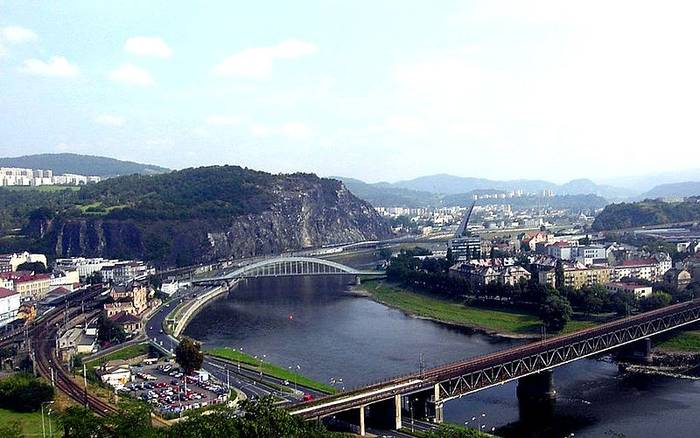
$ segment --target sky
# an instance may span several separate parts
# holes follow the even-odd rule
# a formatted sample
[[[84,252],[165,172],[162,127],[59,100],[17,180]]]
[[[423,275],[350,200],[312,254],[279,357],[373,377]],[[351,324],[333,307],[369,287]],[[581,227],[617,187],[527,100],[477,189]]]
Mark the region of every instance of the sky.
[[[393,181],[438,173],[498,179],[535,178],[560,182],[582,177],[597,179],[700,167],[700,25],[699,1],[565,1],[561,0],[411,1],[206,1],[8,1],[0,0],[0,156],[66,152],[100,155],[176,168],[216,164],[234,164],[272,172],[303,172],[354,177],[369,181]]]

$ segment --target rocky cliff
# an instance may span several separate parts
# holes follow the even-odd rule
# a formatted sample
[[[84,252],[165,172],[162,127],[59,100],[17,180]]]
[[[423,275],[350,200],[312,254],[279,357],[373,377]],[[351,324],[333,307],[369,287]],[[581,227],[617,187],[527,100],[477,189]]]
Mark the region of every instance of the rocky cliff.
[[[25,228],[28,234],[46,250],[57,257],[74,256],[137,258],[148,259],[162,265],[183,265],[223,258],[272,254],[309,247],[390,237],[390,227],[368,203],[357,198],[339,181],[304,174],[273,175],[254,172],[252,179],[246,179],[249,171],[240,168],[216,167],[183,171],[190,182],[194,171],[198,177],[209,168],[221,182],[219,194],[213,194],[203,188],[192,190],[186,195],[193,199],[178,209],[172,187],[159,198],[153,194],[154,188],[141,188],[161,176],[150,177],[146,180],[127,182],[130,190],[125,190],[125,182],[118,183],[108,189],[93,190],[88,199],[81,200],[98,212],[92,215],[59,214],[53,217],[34,215]],[[130,207],[110,210],[107,201]],[[226,184],[227,178],[236,176],[236,185]],[[98,214],[104,206],[109,213]],[[185,209],[189,212],[185,215],[177,213]],[[177,181],[166,180],[161,182],[171,184]],[[120,192],[115,193],[115,187],[121,187]],[[205,180],[212,182],[209,174]],[[129,192],[126,198],[121,192]]]

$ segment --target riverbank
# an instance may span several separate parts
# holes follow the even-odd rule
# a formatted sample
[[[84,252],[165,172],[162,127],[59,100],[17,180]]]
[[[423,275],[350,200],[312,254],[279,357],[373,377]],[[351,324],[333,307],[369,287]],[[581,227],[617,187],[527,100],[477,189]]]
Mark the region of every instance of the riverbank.
[[[244,367],[257,371],[261,371],[265,374],[278,379],[287,380],[292,386],[294,384],[328,394],[332,394],[338,391],[334,387],[314,380],[305,376],[280,367],[276,365],[257,359],[254,357],[233,349],[225,347],[218,347],[205,350],[206,354],[228,360],[232,362],[239,362]]]
[[[389,307],[400,310],[412,316],[495,336],[511,338],[536,338],[540,337],[541,322],[536,315],[525,313],[465,306],[460,303],[413,291],[385,281],[366,281],[360,286],[353,288],[353,293],[362,293],[376,301]],[[593,326],[595,323],[588,321],[569,321],[564,330],[564,334]]]

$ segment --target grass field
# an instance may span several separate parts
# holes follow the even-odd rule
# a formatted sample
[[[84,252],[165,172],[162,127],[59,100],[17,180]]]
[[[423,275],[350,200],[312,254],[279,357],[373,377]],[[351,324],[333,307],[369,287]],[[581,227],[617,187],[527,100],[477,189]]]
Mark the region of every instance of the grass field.
[[[531,335],[540,333],[541,322],[537,316],[531,314],[515,312],[486,309],[475,307],[467,307],[462,304],[407,290],[395,285],[378,281],[368,281],[363,284],[362,288],[371,293],[376,300],[392,307],[398,308],[414,315],[453,324],[482,329],[503,334]],[[590,321],[570,321],[563,332],[571,332],[595,325]]]
[[[53,192],[67,190],[77,191],[81,188],[78,186],[72,186],[50,185],[45,185],[43,186],[4,186],[3,188],[8,189],[6,190],[23,191],[30,190],[42,192]]]
[[[700,352],[700,331],[689,331],[687,332],[679,332],[672,337],[655,346],[664,350],[687,352]]]
[[[42,435],[41,412],[27,413],[18,413],[0,408],[0,425],[7,426],[12,422],[19,422],[21,425],[22,435],[26,437],[41,437]],[[61,431],[57,424],[55,414],[52,414],[52,419],[51,419],[54,436],[62,436]],[[45,415],[45,422],[47,437],[48,435],[48,420]]]
[[[266,374],[281,379],[289,381],[291,385],[296,384],[329,394],[335,393],[336,389],[329,385],[314,380],[300,374],[294,373],[287,369],[266,362],[262,362],[262,371]],[[229,348],[213,348],[205,351],[207,354],[243,364],[249,365],[248,369],[260,369],[261,361],[251,356]]]
[[[115,351],[104,356],[84,363],[87,366],[93,366],[113,360],[121,360],[130,359],[144,354],[148,354],[149,350],[149,344],[145,343],[141,344],[130,345],[122,349]]]

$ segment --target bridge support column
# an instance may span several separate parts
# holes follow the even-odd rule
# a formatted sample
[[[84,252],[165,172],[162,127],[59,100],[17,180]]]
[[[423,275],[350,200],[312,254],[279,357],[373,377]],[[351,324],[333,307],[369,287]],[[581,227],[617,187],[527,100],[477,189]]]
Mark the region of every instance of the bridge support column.
[[[401,428],[402,421],[401,420],[401,395],[397,395],[392,398],[368,405],[368,412],[367,419],[369,425],[382,429],[397,429]]]
[[[441,402],[440,391],[440,385],[436,384],[434,387],[434,394],[433,398],[434,402],[434,413],[435,411],[434,421],[437,425],[443,423],[444,419],[444,412],[443,403]]]
[[[547,418],[553,415],[556,398],[556,391],[553,382],[553,374],[551,370],[548,370],[538,373],[518,379],[517,392],[519,403],[520,418],[522,422],[537,421],[538,419]]]
[[[652,350],[651,338],[645,338],[621,348],[617,355],[618,360],[629,362],[647,364],[652,362],[651,350]]]
[[[365,417],[365,406],[361,406],[359,410],[359,435],[362,436],[366,436]]]
[[[361,285],[361,277],[358,275],[356,275],[355,278],[355,285],[357,286]]]

